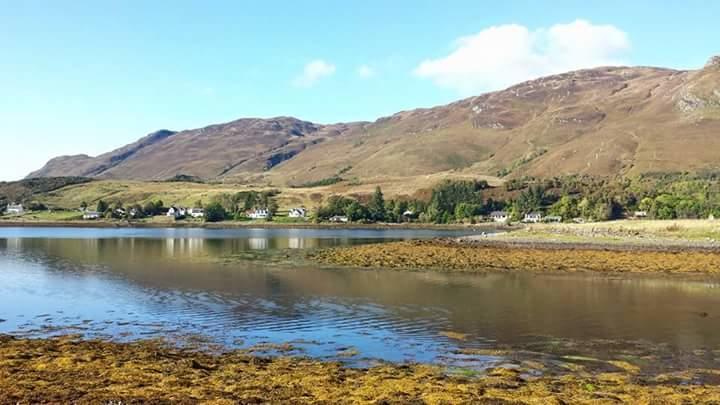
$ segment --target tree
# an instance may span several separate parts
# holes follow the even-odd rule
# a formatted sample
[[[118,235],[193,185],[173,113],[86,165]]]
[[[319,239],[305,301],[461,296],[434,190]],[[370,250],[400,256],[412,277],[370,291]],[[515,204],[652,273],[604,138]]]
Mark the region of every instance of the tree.
[[[145,204],[142,209],[143,213],[147,216],[153,216],[157,214],[156,207],[154,203],[150,201]]]
[[[81,210],[85,211],[86,210],[88,206],[87,202],[83,201],[82,201],[80,205]]]
[[[353,201],[345,208],[345,214],[349,220],[354,222],[363,220],[367,219],[370,215],[367,208],[361,204],[357,201]]]
[[[447,223],[455,217],[456,210],[456,206],[461,203],[482,205],[482,190],[488,187],[487,182],[483,181],[460,181],[446,180],[433,188],[427,212],[422,218],[430,218],[431,221],[438,223]]]
[[[316,220],[320,220],[327,219],[333,216],[340,215],[345,215],[346,208],[355,200],[341,196],[333,195],[328,198],[327,204],[318,208],[316,215]]]
[[[466,219],[472,219],[476,214],[480,212],[481,206],[477,204],[464,203],[460,203],[456,205],[455,213],[454,213],[456,221],[461,222]]]
[[[370,215],[370,219],[374,221],[384,221],[386,217],[385,203],[383,194],[381,188],[377,186],[371,200],[368,205],[368,210]]]
[[[579,214],[578,203],[576,199],[565,194],[550,207],[550,211],[553,215],[557,215],[561,217],[566,220],[574,218],[580,215]]]
[[[96,211],[102,214],[106,212],[107,211],[109,207],[108,203],[103,200],[99,200],[97,204]]]
[[[267,210],[268,210],[271,217],[274,216],[277,212],[279,208],[277,202],[276,203],[275,199],[270,199],[270,200],[268,203]]]
[[[397,222],[401,222],[404,220],[403,215],[405,212],[409,210],[409,206],[408,202],[403,200],[400,200],[395,203],[394,211],[393,209],[392,214],[394,216],[394,220]]]
[[[528,213],[541,209],[544,204],[546,196],[545,195],[545,191],[543,187],[539,185],[535,186],[532,186],[520,193],[519,197],[515,200],[513,210],[518,219]]]
[[[223,206],[218,202],[212,202],[205,207],[205,221],[210,222],[218,222],[223,221],[226,217],[227,213]]]

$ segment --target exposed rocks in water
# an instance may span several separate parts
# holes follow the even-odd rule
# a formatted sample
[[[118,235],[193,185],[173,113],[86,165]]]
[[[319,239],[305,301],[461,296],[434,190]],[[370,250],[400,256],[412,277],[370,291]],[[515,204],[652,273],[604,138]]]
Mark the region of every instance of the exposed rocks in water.
[[[681,251],[669,250],[648,251],[640,249],[609,249],[603,246],[562,248],[552,244],[527,244],[468,242],[458,242],[450,240],[434,240],[430,241],[410,241],[325,249],[311,254],[311,258],[322,263],[360,267],[421,269],[433,269],[441,271],[480,272],[492,271],[567,272],[589,271],[605,273],[686,274],[720,274],[720,253],[711,251]]]

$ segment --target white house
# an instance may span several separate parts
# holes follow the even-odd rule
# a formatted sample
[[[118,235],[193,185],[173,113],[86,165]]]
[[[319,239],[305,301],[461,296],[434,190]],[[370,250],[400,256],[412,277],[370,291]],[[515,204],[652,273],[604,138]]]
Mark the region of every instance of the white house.
[[[524,215],[523,222],[528,223],[537,223],[542,221],[543,217],[541,213],[537,212],[531,212]]]
[[[304,208],[292,208],[289,212],[288,216],[291,218],[305,218],[306,216],[306,209]]]
[[[646,218],[648,215],[647,211],[644,210],[634,211],[634,217],[637,218]]]
[[[9,215],[23,215],[25,211],[24,212],[24,207],[20,204],[16,204],[12,203],[14,204],[9,204],[6,209],[6,213]]]
[[[494,222],[503,223],[508,221],[509,220],[509,216],[507,212],[503,211],[495,211],[491,212],[490,217]]]
[[[83,214],[83,219],[86,220],[92,220],[99,219],[101,215],[99,212],[95,211],[84,211]]]
[[[248,217],[252,219],[267,219],[271,216],[269,211],[266,209],[255,209],[249,213]]]
[[[178,219],[186,216],[187,214],[187,209],[186,209],[182,207],[178,207],[172,206],[168,211],[165,216],[171,217],[175,217],[173,218]]]
[[[349,220],[347,216],[336,216],[338,215],[329,218],[330,223],[331,222],[340,223],[347,223]]]
[[[190,208],[185,212],[193,218],[200,218],[204,217],[204,210],[201,208]]]

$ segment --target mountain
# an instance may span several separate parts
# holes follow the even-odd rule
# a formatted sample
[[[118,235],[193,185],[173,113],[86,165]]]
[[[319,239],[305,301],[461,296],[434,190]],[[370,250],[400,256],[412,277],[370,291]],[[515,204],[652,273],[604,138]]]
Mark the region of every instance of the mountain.
[[[240,173],[262,173],[293,157],[307,148],[347,132],[354,124],[322,125],[287,117],[268,119],[240,119],[232,122],[179,132],[163,130],[152,133],[134,143],[97,157],[83,155],[63,156],[52,159],[41,169],[30,174],[29,177],[45,177],[65,175],[118,179],[163,180],[183,175],[209,179],[234,176]]]
[[[703,69],[686,71],[651,67],[606,67],[576,71],[528,81],[503,90],[465,99],[443,106],[405,111],[370,122],[324,125],[284,117],[268,119],[242,119],[228,123],[179,132],[158,131],[115,151],[96,157],[82,155],[54,158],[38,171],[31,173],[31,177],[64,175],[132,179],[167,179],[179,175],[197,176],[205,179],[295,185],[340,176],[345,179],[408,178],[440,174],[506,176],[532,175],[541,177],[575,173],[599,175],[630,175],[651,172],[720,169],[720,57],[713,57]]]

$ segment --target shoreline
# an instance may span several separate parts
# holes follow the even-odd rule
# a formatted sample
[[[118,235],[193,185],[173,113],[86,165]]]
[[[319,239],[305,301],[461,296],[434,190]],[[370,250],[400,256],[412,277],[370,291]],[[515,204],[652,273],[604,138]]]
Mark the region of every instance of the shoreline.
[[[338,363],[299,357],[264,357],[241,351],[211,352],[173,347],[158,341],[138,341],[127,343],[78,339],[76,335],[42,339],[19,338],[0,334],[0,390],[3,394],[2,403],[81,403],[189,402],[210,401],[214,403],[502,403],[590,403],[599,401],[652,403],[660,398],[673,403],[692,403],[720,401],[720,386],[713,382],[718,374],[717,370],[691,367],[669,374],[647,375],[636,366],[624,361],[610,361],[600,370],[592,371],[576,365],[558,373],[548,371],[542,363],[526,362],[516,367],[491,367],[483,371],[461,370],[451,375],[440,367],[420,364],[383,364],[363,369],[345,367]]]
[[[306,222],[302,223],[254,222],[216,222],[212,223],[200,222],[170,222],[166,223],[156,222],[131,222],[109,221],[18,221],[0,220],[0,228],[20,228],[24,227],[33,228],[124,228],[187,228],[210,229],[277,228],[300,229],[368,229],[374,230],[397,229],[478,231],[476,232],[499,231],[506,231],[517,229],[516,227],[492,224],[478,224],[474,225],[454,224],[444,225],[420,223],[403,223],[399,224],[387,223],[368,224],[352,223],[316,223]]]

